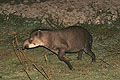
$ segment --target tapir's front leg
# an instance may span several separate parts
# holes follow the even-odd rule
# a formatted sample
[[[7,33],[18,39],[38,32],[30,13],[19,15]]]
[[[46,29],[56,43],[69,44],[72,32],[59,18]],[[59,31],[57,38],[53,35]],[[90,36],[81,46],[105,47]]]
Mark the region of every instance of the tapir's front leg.
[[[59,51],[56,49],[57,50],[52,50],[51,48],[52,53],[53,52],[58,56]],[[64,57],[67,61],[71,61],[72,59],[69,58],[64,55],[63,54],[63,59]]]
[[[65,50],[61,49],[60,49],[58,54],[58,58],[62,61],[64,61],[66,63],[70,70],[74,69],[73,68],[69,61],[69,60],[65,55]]]

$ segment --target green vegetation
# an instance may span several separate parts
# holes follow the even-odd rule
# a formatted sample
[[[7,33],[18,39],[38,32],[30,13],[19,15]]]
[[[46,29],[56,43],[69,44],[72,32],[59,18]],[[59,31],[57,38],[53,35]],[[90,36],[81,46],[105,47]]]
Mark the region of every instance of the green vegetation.
[[[74,25],[79,25],[87,29],[93,36],[93,52],[95,53],[98,60],[95,64],[90,64],[91,59],[88,55],[84,54],[83,59],[80,61],[76,60],[77,54],[67,54],[68,57],[72,58],[71,62],[75,69],[76,70],[71,71],[64,63],[58,60],[57,56],[53,54],[49,51],[43,48],[32,49],[30,50],[25,50],[24,53],[33,61],[38,64],[38,67],[43,66],[47,73],[49,73],[51,80],[119,80],[120,78],[120,30],[120,15],[116,21],[112,21],[112,24],[105,23],[103,24],[90,24],[86,23],[80,24],[79,22]],[[32,30],[42,28],[56,29],[60,28],[64,28],[64,21],[60,22],[58,17],[55,21],[51,16],[45,19],[46,23],[41,22],[43,21],[42,17],[41,19],[35,18],[37,19],[29,18],[22,18],[21,16],[17,16],[13,14],[6,15],[4,14],[0,14],[0,80],[29,80],[25,73],[22,69],[22,67],[16,57],[13,50],[12,45],[12,41],[15,40],[15,36],[17,36],[21,47],[23,41],[26,39]],[[31,66],[29,72],[29,73],[32,79],[35,80],[45,80],[45,78],[33,68]],[[47,55],[48,59],[48,67],[45,61],[45,55]],[[107,64],[100,60],[98,59],[101,59],[108,63],[109,64]]]

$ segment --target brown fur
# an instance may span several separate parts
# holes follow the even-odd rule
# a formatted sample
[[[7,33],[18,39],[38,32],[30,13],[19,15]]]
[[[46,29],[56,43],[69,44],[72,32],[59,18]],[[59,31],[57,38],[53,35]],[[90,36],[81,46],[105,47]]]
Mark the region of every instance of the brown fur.
[[[78,59],[81,59],[82,55],[82,51],[83,51],[89,55],[92,59],[92,61],[95,61],[96,60],[95,55],[91,50],[92,46],[92,37],[89,32],[85,29],[79,26],[71,26],[63,29],[57,30],[37,30],[32,32],[29,38],[25,41],[23,45],[23,49],[26,48],[33,48],[37,46],[43,46],[56,54],[60,60],[65,62],[71,70],[72,68],[73,70],[72,66],[69,61],[72,60],[64,55],[66,54],[64,53],[69,52],[78,52]],[[29,46],[33,46],[34,47],[29,47]],[[36,46],[33,45],[35,44]]]

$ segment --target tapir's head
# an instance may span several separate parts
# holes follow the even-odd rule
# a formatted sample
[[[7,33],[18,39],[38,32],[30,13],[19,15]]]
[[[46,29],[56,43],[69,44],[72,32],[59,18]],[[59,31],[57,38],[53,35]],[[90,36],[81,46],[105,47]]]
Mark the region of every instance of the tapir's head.
[[[23,49],[24,50],[25,49],[36,48],[34,47],[44,46],[44,43],[42,38],[42,34],[41,30],[36,30],[38,31],[33,31],[30,35],[30,37],[23,42],[22,50]]]

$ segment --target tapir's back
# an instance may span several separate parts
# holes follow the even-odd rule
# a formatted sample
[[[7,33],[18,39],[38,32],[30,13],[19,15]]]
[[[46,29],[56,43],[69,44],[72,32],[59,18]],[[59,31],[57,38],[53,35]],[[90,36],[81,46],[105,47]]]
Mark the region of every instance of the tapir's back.
[[[64,29],[58,31],[59,33],[60,38],[61,38],[66,41],[66,42],[68,46],[68,51],[74,51],[72,52],[77,51],[78,51],[85,47],[88,43],[89,45],[91,41],[92,43],[91,39],[92,40],[91,36],[88,31],[83,28],[79,26],[72,26],[68,27]]]

